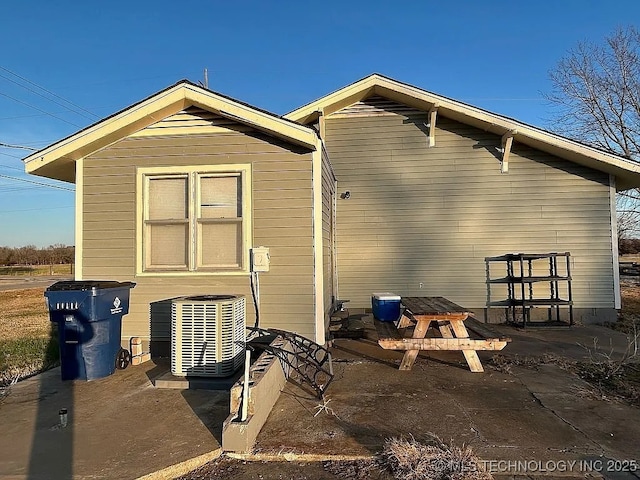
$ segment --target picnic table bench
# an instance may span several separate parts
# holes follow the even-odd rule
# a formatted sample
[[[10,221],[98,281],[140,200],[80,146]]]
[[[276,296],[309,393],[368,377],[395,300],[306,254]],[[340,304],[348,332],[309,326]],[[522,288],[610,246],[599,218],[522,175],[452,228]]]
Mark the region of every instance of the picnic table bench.
[[[401,297],[401,304],[406,309],[398,322],[385,322],[374,320],[378,336],[378,343],[383,349],[404,350],[405,352],[399,370],[411,370],[417,356],[421,350],[441,350],[462,351],[469,367],[472,372],[483,372],[484,370],[477,354],[477,350],[502,350],[511,339],[506,337],[502,337],[486,326],[469,316],[471,312],[443,297]],[[426,338],[427,332],[430,327],[436,327],[441,337],[433,338]],[[411,325],[414,325],[412,337],[405,337],[399,329],[406,332]],[[468,329],[479,335],[482,339],[473,339],[469,337]]]

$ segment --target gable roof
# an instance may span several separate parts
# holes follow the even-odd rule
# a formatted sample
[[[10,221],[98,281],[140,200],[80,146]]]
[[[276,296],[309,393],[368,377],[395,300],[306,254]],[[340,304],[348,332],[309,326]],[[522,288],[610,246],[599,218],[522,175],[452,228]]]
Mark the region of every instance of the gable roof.
[[[221,116],[250,126],[258,130],[312,150],[316,149],[318,139],[317,134],[313,129],[234,99],[201,87],[187,80],[183,80],[90,126],[24,158],[25,168],[28,173],[70,182],[75,182],[75,160],[87,156],[152,124],[192,106],[216,113]]]
[[[513,134],[513,140],[556,156],[615,176],[617,190],[624,190],[640,186],[640,164],[622,157],[518,121],[514,119],[496,114],[395,80],[379,74],[373,74],[288,113],[283,117],[305,124],[314,123],[320,115],[329,115],[373,95],[378,95],[415,108],[427,111],[436,106],[439,115],[455,120],[498,135]]]

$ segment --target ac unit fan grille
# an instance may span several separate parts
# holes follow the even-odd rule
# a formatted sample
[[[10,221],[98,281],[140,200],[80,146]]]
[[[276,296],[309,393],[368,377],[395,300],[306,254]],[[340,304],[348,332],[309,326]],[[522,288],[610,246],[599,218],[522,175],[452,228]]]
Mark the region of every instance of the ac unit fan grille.
[[[206,299],[197,302],[192,296],[172,301],[172,315],[171,358],[172,374],[182,376],[217,376],[222,377],[231,375],[241,366],[244,360],[245,324],[246,313],[244,297],[212,301]]]

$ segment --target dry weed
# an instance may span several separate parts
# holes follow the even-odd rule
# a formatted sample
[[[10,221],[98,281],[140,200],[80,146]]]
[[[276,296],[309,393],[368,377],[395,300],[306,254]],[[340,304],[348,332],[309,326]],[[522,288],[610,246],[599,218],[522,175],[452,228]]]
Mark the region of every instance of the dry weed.
[[[575,362],[556,354],[550,353],[546,353],[540,356],[518,356],[520,355],[506,356],[499,354],[493,355],[489,362],[494,369],[502,373],[509,374],[513,374],[512,367],[520,366],[527,368],[536,369],[542,365],[547,364],[553,364],[558,366],[563,369],[568,370],[572,368]]]
[[[377,472],[376,464],[373,459],[369,460],[345,461],[327,461],[323,463],[323,468],[340,479],[353,480],[367,480],[372,478]]]
[[[338,415],[335,412],[332,408],[328,406],[329,402],[331,402],[331,399],[323,396],[322,401],[323,402],[314,407],[317,411],[316,412],[313,416],[316,417],[322,412],[324,412],[328,415],[330,415],[334,416],[339,419]]]
[[[576,372],[578,376],[589,383],[593,389],[592,396],[604,400],[616,399],[625,401],[633,405],[640,406],[640,370],[637,363],[640,358],[640,331],[634,323],[633,330],[627,337],[627,345],[624,351],[616,354],[612,344],[605,348],[600,346],[597,338],[593,338],[593,345],[589,347],[583,345],[589,356],[589,361],[579,362],[576,366]]]
[[[46,307],[42,288],[35,288],[30,289],[0,292],[0,310],[1,314],[0,321],[0,339],[8,341],[28,337],[45,337],[49,336],[50,326],[48,311]]]
[[[481,461],[473,452],[470,446],[459,447],[446,444],[434,435],[432,444],[424,444],[417,441],[412,437],[407,439],[401,437],[388,439],[385,443],[384,448],[378,459],[380,466],[389,469],[397,480],[489,480],[493,478],[491,474],[486,471]]]

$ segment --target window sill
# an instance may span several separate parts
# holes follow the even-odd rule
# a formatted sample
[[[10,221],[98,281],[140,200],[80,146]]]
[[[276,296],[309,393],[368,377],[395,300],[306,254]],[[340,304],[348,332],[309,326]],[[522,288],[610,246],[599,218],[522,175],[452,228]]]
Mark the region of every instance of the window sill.
[[[238,269],[239,270],[217,271],[140,271],[136,273],[136,277],[184,277],[207,276],[241,276],[250,274],[250,270]]]

